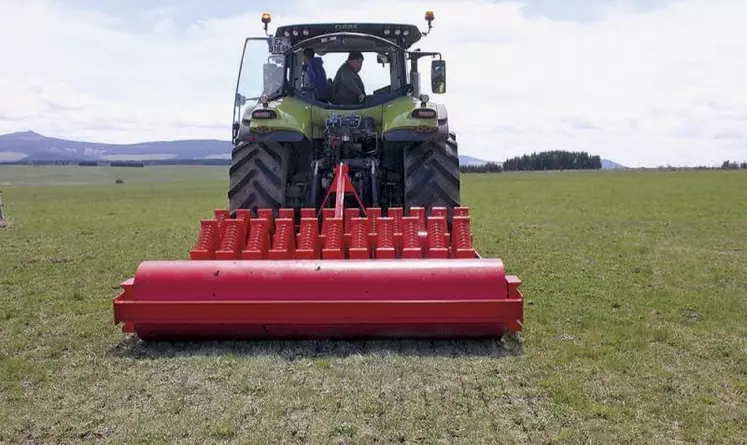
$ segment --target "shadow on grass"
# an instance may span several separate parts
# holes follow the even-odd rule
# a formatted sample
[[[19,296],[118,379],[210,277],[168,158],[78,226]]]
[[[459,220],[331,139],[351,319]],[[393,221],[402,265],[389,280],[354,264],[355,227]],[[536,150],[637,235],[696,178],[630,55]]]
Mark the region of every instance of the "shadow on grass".
[[[518,356],[523,355],[523,344],[519,336],[511,334],[499,339],[468,340],[394,339],[360,340],[300,340],[240,341],[167,341],[149,342],[143,341],[135,336],[129,336],[109,351],[111,356],[144,359],[193,356],[230,355],[245,356],[269,356],[291,361],[298,359],[309,358],[361,356],[382,356],[391,355],[425,357],[460,357],[468,356],[491,357]]]

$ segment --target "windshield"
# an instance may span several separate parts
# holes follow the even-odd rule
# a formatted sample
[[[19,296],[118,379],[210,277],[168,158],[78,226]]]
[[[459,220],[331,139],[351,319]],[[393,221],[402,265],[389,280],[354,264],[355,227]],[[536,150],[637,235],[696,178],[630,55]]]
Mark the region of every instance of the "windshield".
[[[371,94],[374,91],[391,84],[390,77],[390,68],[389,64],[377,64],[377,54],[372,52],[363,52],[364,60],[358,73],[364,85],[367,94]],[[321,57],[328,79],[334,79],[335,75],[340,68],[346,61],[349,53],[331,53],[321,56],[317,55],[316,57]]]
[[[324,45],[316,45],[312,60],[300,49],[294,54],[293,75],[290,79],[297,96],[305,100],[310,100],[320,107],[327,103],[332,106],[339,105],[349,107],[363,107],[375,105],[382,101],[390,100],[392,96],[401,94],[401,88],[407,84],[405,68],[397,56],[397,52],[382,48],[377,51],[360,51],[363,57],[362,63],[359,59],[348,62],[350,52],[336,48],[334,52],[326,52]],[[335,82],[338,73],[344,70],[347,75]],[[360,94],[364,96],[363,100],[360,99]]]

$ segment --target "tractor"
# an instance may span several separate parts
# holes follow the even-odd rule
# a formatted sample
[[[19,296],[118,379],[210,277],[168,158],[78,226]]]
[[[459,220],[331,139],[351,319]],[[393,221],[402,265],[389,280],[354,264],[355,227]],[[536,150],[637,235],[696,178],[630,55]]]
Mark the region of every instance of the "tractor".
[[[232,131],[233,148],[228,195],[231,215],[238,209],[272,208],[276,213],[280,208],[293,208],[298,218],[301,208],[319,208],[325,206],[325,193],[332,184],[336,167],[341,163],[346,165],[364,207],[381,208],[384,213],[391,207],[409,208],[458,207],[460,203],[460,177],[458,151],[455,133],[449,129],[447,111],[444,105],[431,102],[429,95],[422,92],[418,62],[425,57],[431,58],[431,89],[434,94],[446,93],[445,61],[439,53],[410,49],[432,29],[433,11],[425,14],[429,30],[425,32],[410,24],[362,23],[301,24],[278,27],[273,36],[246,39],[237,84]],[[339,59],[342,65],[350,52],[360,52],[367,70],[376,74],[383,85],[353,103],[336,101],[334,75],[339,66],[324,63],[328,95],[320,98],[304,80],[305,60],[304,51],[310,49],[327,61]],[[259,55],[268,57],[263,66],[263,83],[256,82],[258,70],[249,60],[258,60]],[[270,14],[262,14],[266,34],[271,19]],[[256,41],[266,48],[257,48]]]
[[[426,337],[431,338],[498,337],[523,328],[523,298],[518,277],[507,274],[500,258],[482,258],[473,246],[469,209],[461,204],[459,161],[455,133],[449,129],[446,109],[421,91],[418,61],[430,57],[431,91],[436,94],[446,93],[445,63],[440,53],[409,49],[431,31],[434,14],[427,11],[428,31],[422,32],[414,25],[378,23],[299,24],[278,27],[274,35],[268,34],[269,14],[262,15],[266,37],[246,38],[235,92],[227,208],[214,209],[214,217],[201,219],[199,233],[187,259],[142,261],[133,277],[121,283],[122,291],[113,301],[114,320],[124,331],[149,340],[177,339],[336,338]],[[355,79],[360,59],[366,60],[366,83]],[[327,75],[325,65],[345,74]]]

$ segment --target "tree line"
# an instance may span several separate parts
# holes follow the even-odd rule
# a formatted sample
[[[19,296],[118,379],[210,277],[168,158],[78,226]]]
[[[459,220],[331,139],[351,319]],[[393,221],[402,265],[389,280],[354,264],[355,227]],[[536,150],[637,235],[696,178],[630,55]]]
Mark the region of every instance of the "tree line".
[[[601,158],[597,155],[593,156],[586,152],[572,152],[568,151],[554,150],[516,157],[506,160],[503,164],[503,169],[507,171],[548,170],[564,170],[568,169],[573,170],[602,169]]]
[[[494,162],[489,162],[481,165],[464,165],[460,166],[460,171],[466,173],[498,173],[504,171],[501,165]]]
[[[467,173],[484,173],[508,171],[564,170],[575,170],[602,169],[601,157],[597,155],[591,155],[586,152],[576,152],[557,150],[553,151],[539,152],[535,152],[530,155],[518,156],[507,160],[501,165],[491,162],[481,165],[465,165],[461,166],[460,171]]]
[[[747,162],[742,161],[744,162],[739,163],[735,161],[731,161],[727,160],[722,163],[721,169],[747,169]]]

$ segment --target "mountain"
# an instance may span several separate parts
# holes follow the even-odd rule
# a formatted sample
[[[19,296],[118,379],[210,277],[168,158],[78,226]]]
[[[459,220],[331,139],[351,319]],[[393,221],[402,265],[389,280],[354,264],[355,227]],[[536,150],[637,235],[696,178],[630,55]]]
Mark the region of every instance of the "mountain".
[[[486,163],[490,161],[487,161],[466,155],[460,155],[459,157],[461,166],[462,165],[473,165],[477,166],[486,164]]]
[[[216,163],[227,164],[230,160],[231,145],[229,141],[206,139],[163,141],[157,141],[129,144],[115,144],[75,141],[49,137],[30,131],[0,135],[0,162],[49,162],[64,161],[74,163],[84,161],[138,161],[166,163]],[[486,164],[488,161],[467,155],[460,155],[460,164],[477,166]],[[610,160],[602,159],[602,169],[619,169],[627,167]]]
[[[230,159],[231,145],[229,141],[213,140],[214,139],[194,140],[157,141],[131,144],[113,144],[75,141],[49,137],[30,131],[0,135],[0,162],[45,162],[66,161],[70,162],[93,161],[158,161],[176,163],[181,161],[222,160],[227,164]],[[481,165],[487,162],[467,155],[460,155],[460,164],[465,165]]]
[[[76,141],[47,137],[31,131],[0,135],[0,161],[66,161],[158,160],[175,159],[193,160],[198,159],[230,159],[230,142],[217,140],[195,140],[161,141],[130,144],[112,144]]]
[[[601,159],[602,169],[621,169],[626,168],[626,167],[620,164],[610,160],[605,159]]]

